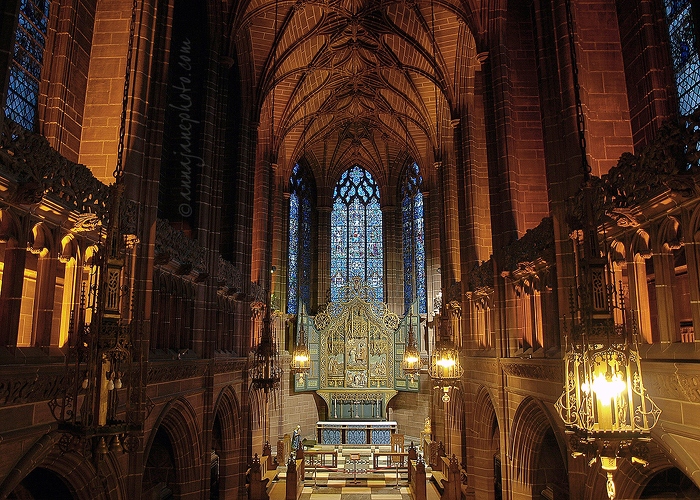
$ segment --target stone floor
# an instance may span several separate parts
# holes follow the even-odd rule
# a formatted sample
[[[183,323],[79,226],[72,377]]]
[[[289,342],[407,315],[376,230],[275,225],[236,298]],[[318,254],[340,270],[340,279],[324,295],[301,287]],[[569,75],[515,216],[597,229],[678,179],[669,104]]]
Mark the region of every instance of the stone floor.
[[[305,485],[300,500],[412,500],[407,483],[407,475],[405,470],[399,473],[397,486],[397,474],[395,469],[371,470],[373,463],[367,450],[354,450],[344,449],[342,454],[338,458],[338,468],[333,470],[321,468],[316,469],[306,466]],[[286,471],[280,471],[279,478],[270,491],[271,500],[284,499]],[[439,494],[429,481],[427,490],[429,500],[439,499]],[[352,452],[362,453],[362,458],[355,462],[347,459]],[[380,462],[380,466],[387,465]]]

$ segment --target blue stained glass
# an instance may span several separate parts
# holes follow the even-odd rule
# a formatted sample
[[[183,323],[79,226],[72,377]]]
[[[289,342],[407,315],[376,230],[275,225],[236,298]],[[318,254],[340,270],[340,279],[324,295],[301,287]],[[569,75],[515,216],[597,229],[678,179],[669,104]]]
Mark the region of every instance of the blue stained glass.
[[[679,102],[679,111],[682,116],[690,114],[700,107],[700,56],[698,52],[698,41],[696,35],[696,21],[693,17],[691,5],[691,0],[665,0],[666,12],[671,50]]]
[[[290,182],[289,231],[287,296],[287,314],[297,314],[299,303],[304,303],[309,310],[310,304],[311,258],[311,225],[313,207],[314,185],[313,179],[306,169],[296,164],[292,171]]]
[[[418,299],[419,313],[423,314],[427,313],[427,299],[425,261],[425,246],[423,196],[420,189],[422,181],[418,165],[413,163],[406,171],[402,188],[402,233],[404,272],[404,300],[405,312],[407,312],[414,301]]]
[[[43,63],[43,55],[45,49],[50,0],[22,0],[20,4],[20,10],[13,51],[13,59],[9,74],[8,91],[5,112],[6,116],[26,129],[31,130],[35,128],[39,89],[39,85]]]
[[[375,288],[375,295],[378,299],[383,300],[383,253],[382,216],[379,200],[379,188],[369,172],[358,166],[354,166],[343,173],[334,190],[333,209],[331,216],[331,300],[335,301],[344,299],[340,295],[340,287],[347,283],[351,277],[357,276]]]

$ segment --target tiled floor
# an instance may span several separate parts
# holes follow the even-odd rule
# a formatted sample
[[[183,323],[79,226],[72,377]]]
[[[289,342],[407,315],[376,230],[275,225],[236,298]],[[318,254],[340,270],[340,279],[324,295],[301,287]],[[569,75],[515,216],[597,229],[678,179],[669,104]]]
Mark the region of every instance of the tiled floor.
[[[407,483],[406,472],[400,473],[398,487],[396,489],[397,479],[396,470],[389,470],[373,472],[367,470],[370,465],[370,459],[363,449],[363,457],[357,464],[357,470],[354,474],[354,464],[345,460],[349,456],[350,450],[345,450],[338,460],[338,470],[329,471],[321,469],[315,470],[307,467],[305,485],[300,500],[412,500]],[[285,481],[286,473],[280,471],[278,483],[274,484],[270,492],[270,499],[284,498]],[[429,491],[428,498],[433,497]]]

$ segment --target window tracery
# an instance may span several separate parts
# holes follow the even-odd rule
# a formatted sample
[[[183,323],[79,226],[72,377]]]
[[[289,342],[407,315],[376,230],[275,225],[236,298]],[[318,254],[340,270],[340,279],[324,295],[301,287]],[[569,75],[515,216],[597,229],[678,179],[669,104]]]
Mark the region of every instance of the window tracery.
[[[47,32],[50,0],[21,0],[13,54],[13,60],[10,67],[8,91],[5,110],[5,115],[29,131],[35,129],[39,90]]]
[[[418,164],[414,163],[406,170],[402,187],[402,230],[404,273],[404,310],[408,311],[414,301],[418,300],[418,313],[423,314],[427,313],[427,305],[425,259],[425,234],[423,196],[421,189],[422,178]]]
[[[352,277],[358,277],[374,288],[376,297],[380,300],[384,293],[383,262],[383,241],[382,218],[379,187],[370,172],[356,165],[344,172],[335,187],[333,197],[333,207],[331,217],[331,301],[339,301],[342,287],[349,282]]]
[[[665,6],[674,72],[679,100],[679,111],[681,115],[688,115],[700,107],[700,57],[698,49],[697,28],[691,0],[664,0]]]
[[[314,197],[313,180],[307,170],[297,163],[293,168],[290,180],[289,221],[288,279],[287,314],[297,314],[300,302],[306,305],[308,311],[310,304],[311,245],[312,201]]]

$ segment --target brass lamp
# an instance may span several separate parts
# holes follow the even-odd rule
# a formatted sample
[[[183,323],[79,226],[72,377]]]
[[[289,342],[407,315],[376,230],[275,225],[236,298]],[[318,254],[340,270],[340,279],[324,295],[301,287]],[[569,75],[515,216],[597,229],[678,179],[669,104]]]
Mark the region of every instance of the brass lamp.
[[[565,374],[564,389],[555,406],[570,436],[569,443],[573,456],[587,456],[590,466],[599,461],[606,474],[606,487],[609,500],[616,497],[613,475],[620,458],[627,457],[634,463],[646,464],[646,441],[650,441],[650,431],[656,425],[661,411],[648,395],[642,380],[641,361],[638,350],[638,333],[634,313],[625,309],[622,285],[616,290],[606,251],[601,248],[598,236],[598,223],[602,214],[595,211],[602,193],[596,192],[591,177],[591,168],[587,160],[583,110],[579,88],[571,0],[566,0],[565,4],[581,157],[583,178],[582,188],[569,206],[568,214],[574,230],[572,237],[576,262],[576,290],[570,296],[571,319],[563,325],[566,336],[564,359]]]
[[[292,354],[292,359],[290,365],[292,372],[299,375],[299,382],[303,384],[306,374],[309,374],[311,362],[309,350],[306,344],[304,324],[302,319],[299,334],[299,338]]]
[[[409,330],[408,337],[403,356],[401,366],[404,373],[410,377],[411,382],[415,381],[415,376],[420,372],[421,366],[420,352],[418,350],[412,324]]]
[[[451,333],[451,321],[441,321],[441,331],[440,338],[430,356],[428,372],[436,387],[443,391],[442,402],[450,402],[449,390],[454,387],[461,378],[464,371],[461,365],[459,355],[459,351],[454,345]]]

